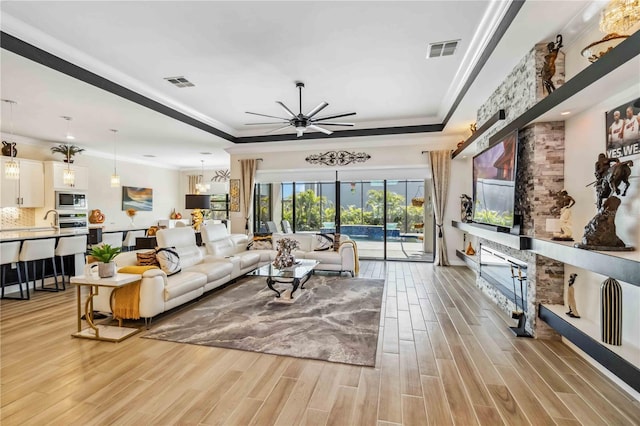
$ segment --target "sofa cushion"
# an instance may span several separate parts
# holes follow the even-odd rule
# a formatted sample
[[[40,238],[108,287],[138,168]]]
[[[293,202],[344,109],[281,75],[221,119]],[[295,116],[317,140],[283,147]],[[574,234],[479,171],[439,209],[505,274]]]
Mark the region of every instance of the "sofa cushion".
[[[180,257],[174,247],[170,248],[161,248],[157,249],[156,253],[156,257],[161,269],[168,275],[166,276],[171,276],[181,271]]]
[[[317,260],[322,264],[342,264],[342,259],[341,255],[337,252],[330,250],[332,251],[320,251],[308,252],[305,257],[307,259]]]
[[[152,251],[136,252],[137,262],[137,266],[160,266],[156,256],[156,250],[150,250]]]
[[[195,272],[200,273],[206,275],[207,279],[206,282],[212,282],[222,278],[231,274],[232,268],[232,263],[224,261],[219,262],[205,262],[185,268],[184,271],[191,272]]]
[[[300,233],[286,234],[278,233],[274,233],[272,237],[273,237],[273,245],[275,249],[277,247],[277,243],[280,239],[284,238],[288,238],[296,240],[299,245],[298,251],[307,252],[313,251],[315,237],[314,234]]]
[[[196,240],[194,230],[190,227],[179,227],[181,228],[162,229],[158,231],[157,236],[158,247],[174,247],[181,260],[181,266],[184,268],[200,263],[203,259],[204,255],[196,244]]]
[[[319,233],[315,235],[315,243],[313,247],[314,251],[329,251],[334,249],[335,234],[331,233]]]
[[[255,266],[260,262],[261,258],[261,254],[256,252],[246,251],[245,252],[236,254],[236,256],[240,257],[240,266],[242,270],[248,267]]]
[[[252,239],[248,241],[247,250],[272,250],[273,246],[272,235],[270,234],[254,234]]]
[[[167,278],[167,284],[164,289],[165,297],[165,301],[167,301],[188,293],[205,285],[207,281],[207,275],[197,272],[187,271],[183,271]]]

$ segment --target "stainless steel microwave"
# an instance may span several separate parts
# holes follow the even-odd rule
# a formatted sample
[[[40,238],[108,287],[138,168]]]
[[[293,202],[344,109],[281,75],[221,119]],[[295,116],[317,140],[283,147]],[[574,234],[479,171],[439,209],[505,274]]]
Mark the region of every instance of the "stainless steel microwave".
[[[56,203],[56,209],[59,210],[79,209],[86,210],[87,208],[87,201],[85,193],[73,192],[67,192],[55,191]]]

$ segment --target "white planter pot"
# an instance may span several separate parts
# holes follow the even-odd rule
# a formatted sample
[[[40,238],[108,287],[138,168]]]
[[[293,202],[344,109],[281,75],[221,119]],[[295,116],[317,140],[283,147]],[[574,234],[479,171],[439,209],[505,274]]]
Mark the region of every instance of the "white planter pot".
[[[116,265],[114,261],[110,261],[112,262],[106,263],[100,262],[98,265],[98,274],[100,278],[106,278],[114,276],[116,273]]]

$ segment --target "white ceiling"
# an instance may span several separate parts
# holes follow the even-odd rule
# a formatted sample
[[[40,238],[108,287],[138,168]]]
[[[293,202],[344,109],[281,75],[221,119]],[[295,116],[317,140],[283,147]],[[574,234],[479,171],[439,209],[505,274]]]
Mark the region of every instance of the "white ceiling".
[[[264,133],[273,127],[250,129],[244,123],[264,120],[243,114],[247,110],[280,116],[277,99],[297,110],[296,79],[306,82],[303,109],[310,109],[323,100],[331,105],[324,110],[327,114],[358,111],[353,120],[361,128],[415,124],[440,123],[450,108],[463,81],[509,3],[498,1],[346,2],[156,2],[32,1],[28,2],[1,2],[2,30],[113,81],[236,136]],[[61,140],[65,129],[61,114],[74,117],[72,126],[79,145],[111,152],[109,128],[120,128],[120,140],[128,140],[121,154],[137,158],[150,152],[160,156],[152,161],[176,167],[188,167],[199,163],[201,150],[218,154],[231,143],[2,50],[2,98],[16,99],[20,104],[15,113],[15,133],[39,139]],[[460,133],[475,119],[475,110],[532,45],[554,35],[590,1],[527,1],[502,42],[475,82],[465,98],[447,126],[447,132]],[[452,57],[425,60],[428,42],[461,39],[457,54]],[[164,76],[187,76],[197,87],[178,89],[163,80]],[[2,107],[2,132],[8,131],[6,109]]]

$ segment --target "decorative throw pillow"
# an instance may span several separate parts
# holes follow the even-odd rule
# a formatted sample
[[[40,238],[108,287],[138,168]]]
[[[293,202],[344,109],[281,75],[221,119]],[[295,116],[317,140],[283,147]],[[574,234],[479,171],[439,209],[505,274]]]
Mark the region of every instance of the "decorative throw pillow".
[[[165,272],[168,277],[181,271],[180,258],[174,246],[170,248],[158,248],[156,251],[156,257],[160,266],[160,269]]]
[[[157,259],[155,250],[150,251],[136,253],[137,259],[137,266],[159,266],[159,263]]]
[[[249,242],[247,246],[247,250],[272,250],[273,248],[272,238],[272,234],[254,234],[252,239]]]
[[[334,250],[334,244],[335,234],[331,233],[319,233],[315,235],[316,239],[314,251],[327,251]]]

